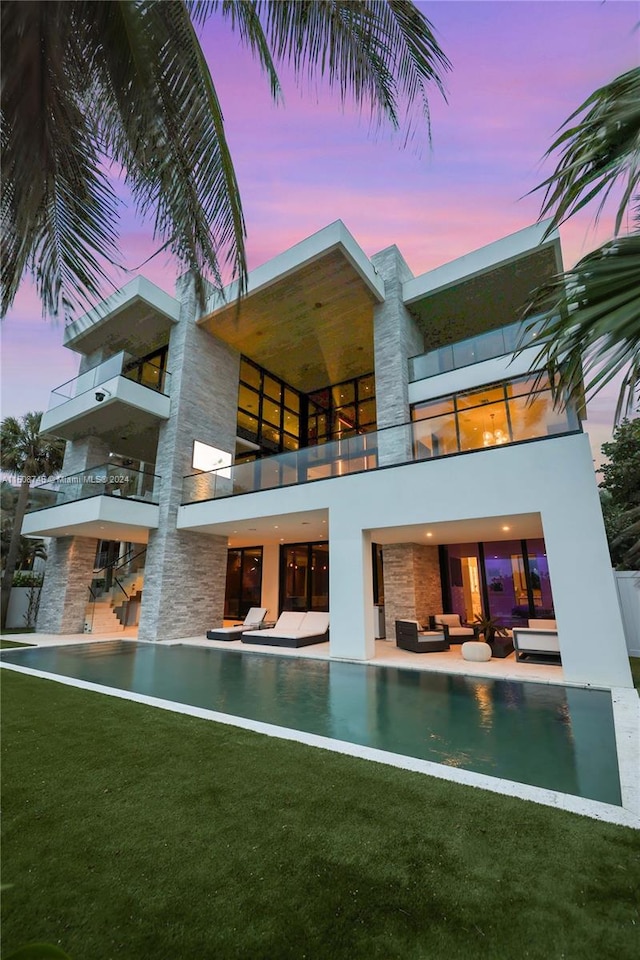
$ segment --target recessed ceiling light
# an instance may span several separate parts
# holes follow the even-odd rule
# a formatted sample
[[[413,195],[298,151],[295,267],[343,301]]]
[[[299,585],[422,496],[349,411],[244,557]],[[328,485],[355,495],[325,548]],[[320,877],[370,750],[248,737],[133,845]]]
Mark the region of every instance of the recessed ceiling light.
[[[278,529],[278,525],[274,525],[274,529]]]
[[[433,536],[434,535],[430,532],[427,532],[426,534],[427,538],[428,536],[429,538]]]
[[[510,526],[506,525],[505,524],[502,528],[503,531],[508,531],[511,529]]]

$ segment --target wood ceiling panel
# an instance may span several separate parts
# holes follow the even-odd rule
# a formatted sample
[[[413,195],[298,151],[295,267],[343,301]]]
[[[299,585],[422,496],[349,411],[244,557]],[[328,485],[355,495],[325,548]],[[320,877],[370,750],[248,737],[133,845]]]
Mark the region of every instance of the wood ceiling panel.
[[[235,304],[231,304],[202,321],[206,329],[299,390],[306,392],[369,372],[374,369],[373,332],[373,297],[342,252],[335,250],[251,295],[241,302],[239,312]]]

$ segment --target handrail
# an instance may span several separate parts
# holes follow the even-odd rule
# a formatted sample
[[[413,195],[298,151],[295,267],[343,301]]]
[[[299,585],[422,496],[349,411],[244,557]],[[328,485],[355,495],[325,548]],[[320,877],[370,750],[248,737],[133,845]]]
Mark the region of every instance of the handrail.
[[[146,546],[136,553],[133,552],[135,548],[131,547],[122,557],[115,558],[109,563],[94,569],[94,574],[111,569],[113,571],[131,562],[138,557],[143,555],[147,550]]]
[[[121,376],[132,380],[149,389],[166,395],[165,388],[169,388],[171,375],[160,365],[150,360],[133,356],[125,351],[121,351],[98,363],[53,389],[50,396],[49,410],[93,389],[100,384],[117,376]],[[156,373],[157,383],[142,383],[142,373],[143,367],[152,368]],[[138,377],[132,376],[137,373]]]
[[[115,609],[129,603],[133,595],[128,594],[124,586],[114,572],[132,563],[138,558],[146,554],[147,548],[145,545],[141,550],[136,551],[134,547],[130,547],[122,557],[115,558],[109,563],[94,569],[92,583],[88,585],[89,601],[91,607],[89,623],[90,632],[93,632],[96,604],[98,597],[103,595],[103,591],[95,592],[92,585],[95,581],[106,580],[107,584],[104,595],[108,596],[116,586],[123,596],[124,600],[117,600],[111,595],[111,606]]]
[[[485,449],[581,431],[580,422],[572,405],[559,410],[549,386],[532,390],[531,381],[535,374],[526,375],[415,404],[411,421],[346,438],[189,475],[183,478],[182,505],[295,485]],[[524,416],[523,409],[531,410],[532,396],[536,405],[535,415]],[[490,389],[496,397],[487,398]]]
[[[50,479],[31,487],[33,499],[26,511],[30,514],[49,507],[99,496],[119,497],[129,500],[136,500],[157,505],[159,496],[153,492],[159,489],[159,475],[141,470],[109,462],[89,467],[71,474]]]
[[[484,331],[480,334],[437,347],[413,357],[409,358],[409,382],[425,379],[502,356],[507,356],[526,346],[541,342],[542,321],[536,317],[531,317],[524,321],[517,321],[502,327]]]
[[[130,599],[130,596],[126,591],[117,577],[112,578],[124,595],[127,600]]]

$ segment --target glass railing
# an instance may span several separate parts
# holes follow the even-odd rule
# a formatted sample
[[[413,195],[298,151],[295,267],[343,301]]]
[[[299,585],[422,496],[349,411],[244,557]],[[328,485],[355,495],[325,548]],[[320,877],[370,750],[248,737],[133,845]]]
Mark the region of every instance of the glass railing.
[[[441,399],[416,411],[416,419],[411,422],[369,433],[202,473],[184,477],[182,503],[187,504],[277,488],[477,450],[581,431],[578,418],[570,407],[563,411],[555,410],[550,389],[531,392],[531,380],[510,382],[486,390],[491,400],[472,398],[470,394],[461,394]]]
[[[158,504],[159,477],[153,473],[140,471],[111,464],[102,464],[70,475],[54,479],[33,487],[31,493],[31,504],[26,512],[30,513],[50,507],[99,496],[107,496],[138,500],[154,504]]]
[[[124,351],[122,351],[54,389],[50,395],[49,410],[93,389],[115,377],[121,376],[134,381],[156,392],[169,395],[170,375],[158,365],[149,361],[136,358]]]
[[[409,359],[409,381],[413,382],[484,361],[513,353],[517,349],[528,346],[537,341],[543,322],[532,318],[523,322],[514,323],[508,326],[488,331],[480,335],[440,347],[427,353]]]

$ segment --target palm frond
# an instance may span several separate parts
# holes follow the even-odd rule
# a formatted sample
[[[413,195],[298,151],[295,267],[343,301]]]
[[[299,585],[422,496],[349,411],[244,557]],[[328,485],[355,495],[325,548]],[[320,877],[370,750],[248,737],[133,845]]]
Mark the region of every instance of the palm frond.
[[[255,55],[269,79],[272,97],[276,100],[280,100],[282,96],[281,86],[264,31],[258,15],[255,0],[186,0],[186,6],[195,25],[203,24],[216,10],[220,9],[224,17],[229,19],[232,28],[237,29],[242,40]]]
[[[407,135],[411,133],[410,108],[419,95],[428,129],[429,117],[427,90],[432,83],[445,95],[441,74],[450,68],[450,63],[436,42],[432,26],[420,10],[407,0],[328,0],[272,3],[258,0],[255,5],[276,58],[288,62],[299,77],[317,72],[326,78],[332,88],[338,88],[343,102],[352,97],[358,105],[370,104],[374,123],[390,122],[397,129],[403,109],[409,121]]]
[[[529,316],[535,315],[537,338],[544,341],[532,365],[535,369],[543,365],[548,369],[555,387],[557,401],[562,402],[564,395],[575,402],[581,402],[584,389],[587,401],[613,378],[623,375],[615,416],[617,420],[636,409],[640,379],[640,232],[613,240],[586,256],[573,269],[555,277],[535,294],[526,311]]]
[[[540,217],[552,216],[550,231],[566,220],[597,196],[601,197],[598,209],[599,214],[614,186],[620,180],[625,181],[616,216],[615,233],[619,232],[632,197],[637,191],[640,180],[640,68],[635,68],[595,91],[565,122],[560,133],[544,156],[548,157],[560,149],[561,158],[553,174],[533,190],[546,190]]]
[[[420,100],[429,127],[427,88],[433,83],[443,93],[441,74],[450,64],[436,43],[430,24],[409,0],[306,0],[268,3],[264,0],[73,0],[5,0],[2,6],[2,119],[3,313],[10,307],[25,271],[33,272],[46,314],[70,314],[98,297],[108,277],[108,262],[116,263],[118,205],[109,177],[109,164],[124,170],[138,213],[154,217],[155,235],[193,274],[201,305],[207,292],[207,275],[217,287],[236,278],[241,293],[246,285],[245,227],[238,187],[224,129],[222,110],[189,13],[198,24],[217,7],[259,59],[276,98],[280,92],[273,54],[292,63],[298,75],[322,75],[347,98],[370,104],[374,118],[399,126],[402,110],[410,120],[412,107]]]
[[[100,159],[86,118],[76,103],[76,82],[69,64],[69,50],[76,47],[76,30],[68,9],[74,5],[54,2],[26,4],[7,2],[2,8],[3,77],[2,118],[5,129],[2,142],[3,312],[11,305],[24,270],[32,272],[46,312],[56,314],[60,308],[66,313],[96,297],[106,276],[100,258],[116,259],[112,224],[116,216],[115,196],[100,165]]]

